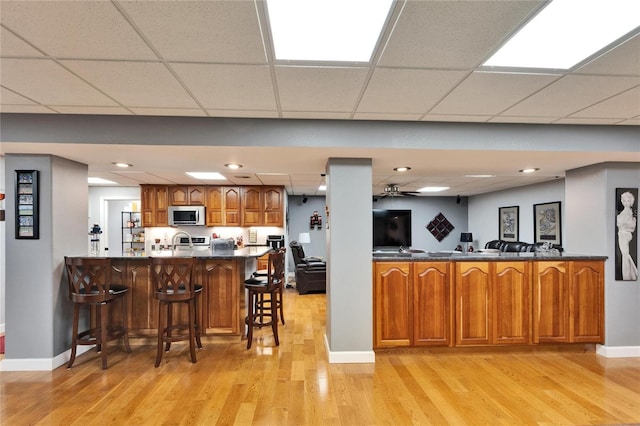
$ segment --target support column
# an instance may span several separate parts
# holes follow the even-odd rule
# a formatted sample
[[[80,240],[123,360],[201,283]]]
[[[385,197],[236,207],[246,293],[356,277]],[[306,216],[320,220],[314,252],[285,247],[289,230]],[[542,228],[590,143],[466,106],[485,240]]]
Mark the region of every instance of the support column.
[[[373,351],[372,298],[372,160],[357,158],[330,158],[326,167],[327,189],[326,199],[328,208],[327,219],[327,314],[326,343],[329,363],[375,363],[375,355]]]

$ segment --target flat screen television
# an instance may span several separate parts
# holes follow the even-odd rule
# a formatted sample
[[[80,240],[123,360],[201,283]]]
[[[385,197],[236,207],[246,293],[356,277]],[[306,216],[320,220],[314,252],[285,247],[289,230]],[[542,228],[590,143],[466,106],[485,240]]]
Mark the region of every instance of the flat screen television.
[[[411,210],[395,210],[373,209],[373,248],[376,249],[407,247],[412,246],[411,217]]]

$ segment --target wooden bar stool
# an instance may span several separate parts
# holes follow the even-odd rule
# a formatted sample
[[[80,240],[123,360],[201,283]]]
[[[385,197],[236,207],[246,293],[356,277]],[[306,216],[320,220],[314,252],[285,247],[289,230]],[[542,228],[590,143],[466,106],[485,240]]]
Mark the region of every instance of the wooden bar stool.
[[[127,326],[128,320],[126,299],[127,287],[123,285],[113,284],[111,280],[111,260],[107,258],[75,258],[65,257],[65,266],[68,278],[70,300],[74,303],[74,311],[71,353],[67,368],[71,368],[76,358],[77,345],[95,345],[102,358],[102,369],[107,369],[107,356],[106,345],[108,341],[122,338],[124,346],[127,352],[132,352],[129,344]],[[96,326],[87,330],[79,332],[79,324],[80,310],[82,306],[95,307]],[[108,308],[114,300],[120,300],[122,308],[122,325],[109,324],[108,319],[109,315]]]
[[[261,280],[254,278],[245,281],[245,288],[248,292],[247,311],[245,322],[248,328],[247,335],[247,349],[250,349],[253,338],[253,327],[261,328],[267,326],[271,326],[276,346],[279,346],[278,329],[278,303],[270,303],[270,301],[276,301],[279,294],[284,283],[284,252],[278,251],[269,254],[268,268],[266,280]],[[264,299],[265,294],[269,296],[269,300]],[[267,306],[264,302],[269,302]]]
[[[279,313],[281,323],[285,326],[285,321],[283,307],[283,293],[284,285],[280,285],[278,291],[277,296],[275,300]],[[252,274],[254,279],[256,280],[263,281],[266,285],[267,278],[269,275],[269,269],[262,269],[256,271]],[[263,294],[257,302],[260,309],[269,310],[270,308],[271,299],[265,299]],[[278,248],[275,253],[282,252],[283,256],[282,260],[283,264],[282,267],[284,272],[284,256],[286,256],[286,248]]]
[[[163,349],[168,352],[172,342],[188,340],[190,350],[191,362],[197,363],[195,347],[202,348],[200,333],[199,319],[197,307],[197,296],[202,293],[202,286],[194,283],[193,277],[194,273],[195,258],[155,258],[149,258],[153,285],[155,289],[155,297],[159,302],[157,353],[155,367],[160,365],[163,354]],[[175,303],[187,305],[188,317],[186,321],[174,323],[173,312],[173,307]]]

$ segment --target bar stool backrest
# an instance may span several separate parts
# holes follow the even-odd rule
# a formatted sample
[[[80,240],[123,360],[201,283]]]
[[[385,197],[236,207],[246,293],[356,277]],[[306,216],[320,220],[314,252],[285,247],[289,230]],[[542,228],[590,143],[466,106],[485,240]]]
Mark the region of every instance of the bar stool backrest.
[[[70,300],[74,302],[87,303],[99,303],[111,301],[114,298],[110,288],[111,284],[111,259],[107,258],[71,258],[65,257],[65,265],[68,277],[69,290]]]
[[[168,258],[155,258],[151,257],[150,262],[152,280],[156,293],[156,297],[161,299],[165,298],[169,298],[174,301],[185,300],[195,297],[196,293],[193,278],[195,259],[190,257]]]

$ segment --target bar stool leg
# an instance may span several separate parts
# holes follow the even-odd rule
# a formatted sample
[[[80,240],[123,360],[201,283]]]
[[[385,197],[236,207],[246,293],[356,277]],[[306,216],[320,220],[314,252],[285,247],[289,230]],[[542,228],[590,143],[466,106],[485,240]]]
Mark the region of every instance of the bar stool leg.
[[[122,315],[123,321],[123,343],[125,348],[128,353],[132,352],[129,342],[128,335],[128,315],[127,308],[126,295],[123,297],[121,297],[123,311]]]
[[[102,369],[105,370],[107,369],[107,349],[106,344],[108,339],[107,318],[107,303],[103,302],[97,308],[100,312],[100,336],[99,338],[101,350],[102,364]]]
[[[196,359],[195,344],[196,346],[195,337],[195,298],[193,298],[188,302],[189,320],[189,337],[190,353],[192,362],[196,363]]]
[[[270,297],[271,295],[271,325],[274,338],[276,346],[279,346],[278,329],[278,307],[276,301],[277,296],[275,291],[272,291]]]
[[[198,308],[198,300],[199,294],[198,296],[197,294],[195,302],[194,300],[195,318],[195,329],[196,335],[195,335],[197,346],[198,348],[202,348],[201,337],[201,331],[199,315]]]
[[[79,322],[80,305],[76,303],[74,306],[73,329],[72,334],[71,353],[67,368],[71,368],[74,362],[76,357],[77,345],[77,341]]]
[[[253,336],[254,312],[255,295],[250,289],[248,293],[249,294],[249,298],[247,306],[248,312],[245,322],[248,328],[247,333],[247,349],[250,349],[251,347]]]
[[[166,309],[167,304],[160,301],[159,311],[158,330],[157,337],[157,354],[155,363],[155,367],[159,366],[161,362],[163,354],[163,346],[164,324],[164,319],[163,310]]]

